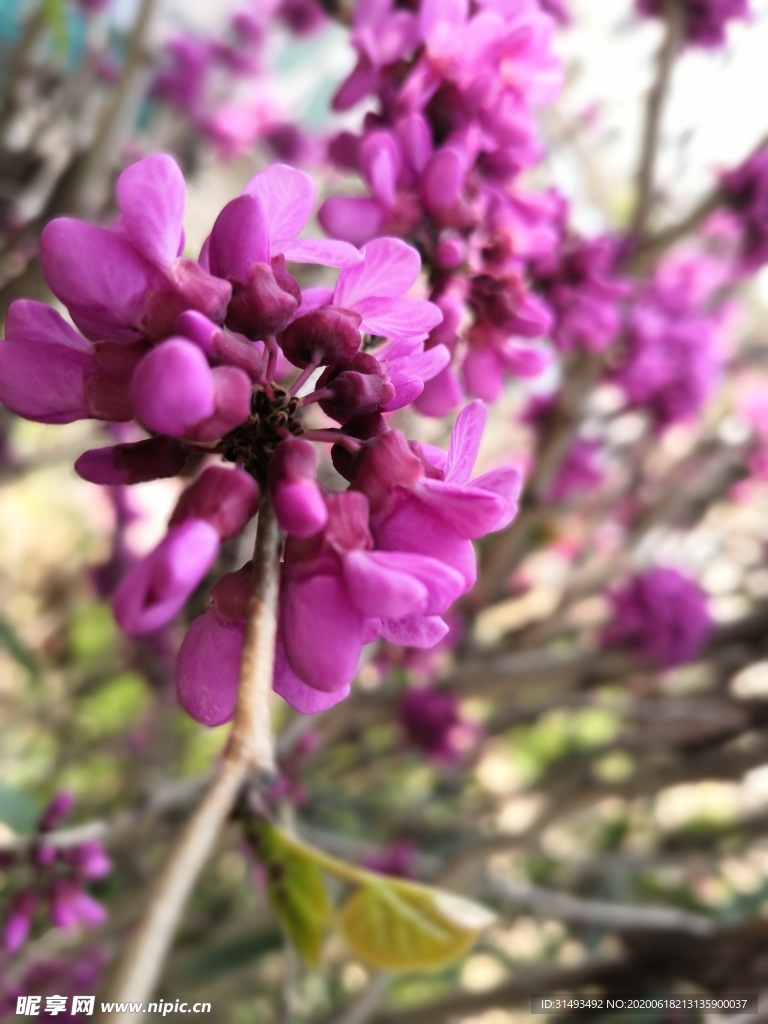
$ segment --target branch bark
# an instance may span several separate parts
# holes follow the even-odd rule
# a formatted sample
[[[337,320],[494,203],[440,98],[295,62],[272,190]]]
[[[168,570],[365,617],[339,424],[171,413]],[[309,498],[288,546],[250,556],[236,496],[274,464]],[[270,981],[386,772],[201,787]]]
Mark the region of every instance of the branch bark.
[[[116,967],[104,997],[108,1001],[145,1001],[152,995],[159,980],[186,903],[246,780],[252,778],[263,785],[272,780],[274,773],[274,755],[269,713],[269,698],[272,687],[277,620],[276,606],[279,583],[279,531],[269,493],[265,491],[261,500],[253,565],[252,584],[235,716],[229,743],[211,785],[181,834],[162,871],[149,892],[143,914]],[[108,1014],[109,1020],[129,1024],[139,1019],[141,1014],[128,1011],[116,1015]]]

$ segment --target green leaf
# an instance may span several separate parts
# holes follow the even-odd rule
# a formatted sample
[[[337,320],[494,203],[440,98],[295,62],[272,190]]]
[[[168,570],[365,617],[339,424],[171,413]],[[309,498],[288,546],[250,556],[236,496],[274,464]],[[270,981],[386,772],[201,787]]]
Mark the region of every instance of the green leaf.
[[[479,933],[493,921],[494,917],[485,907],[438,889],[383,878],[361,886],[345,902],[338,914],[339,927],[350,949],[368,963],[379,968],[391,970],[420,970],[441,968],[456,960],[471,947]]]
[[[328,927],[333,917],[333,906],[328,893],[322,871],[309,854],[289,848],[282,842],[282,834],[271,825],[263,824],[257,829],[256,848],[267,872],[267,892],[276,916],[305,963],[312,968],[318,965]]]

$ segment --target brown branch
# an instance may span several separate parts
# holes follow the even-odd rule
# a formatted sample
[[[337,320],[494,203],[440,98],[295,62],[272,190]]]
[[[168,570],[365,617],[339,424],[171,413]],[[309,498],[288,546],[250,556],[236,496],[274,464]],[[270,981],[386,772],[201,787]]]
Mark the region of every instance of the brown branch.
[[[642,233],[651,210],[654,197],[654,180],[660,128],[663,110],[670,84],[675,60],[679,52],[684,30],[684,12],[679,0],[666,0],[665,11],[666,32],[658,56],[656,79],[649,93],[646,107],[637,179],[637,197],[630,225],[630,233],[638,238]]]
[[[188,897],[249,775],[262,784],[271,780],[275,772],[268,704],[272,686],[276,632],[276,609],[279,574],[279,531],[269,495],[266,491],[260,505],[251,594],[235,716],[230,741],[210,787],[184,829],[147,898],[143,915],[118,962],[104,998],[110,1001],[146,1001],[152,994],[159,980]],[[139,1014],[124,1011],[115,1018],[124,1024],[140,1019]]]

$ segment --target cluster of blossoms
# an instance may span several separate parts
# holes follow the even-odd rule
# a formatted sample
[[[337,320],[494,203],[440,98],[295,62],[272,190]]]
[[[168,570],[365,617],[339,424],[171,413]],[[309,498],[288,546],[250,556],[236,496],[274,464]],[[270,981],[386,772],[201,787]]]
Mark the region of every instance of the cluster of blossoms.
[[[409,405],[449,358],[440,345],[424,352],[424,339],[442,318],[435,304],[405,295],[416,285],[421,265],[417,251],[393,237],[371,240],[360,251],[345,241],[298,238],[315,205],[315,185],[306,174],[281,164],[261,171],[219,215],[197,261],[182,257],[185,185],[172,158],[160,154],[131,165],[117,180],[118,218],[108,229],[61,217],[45,227],[40,254],[47,281],[83,335],[45,304],[22,300],[12,304],[0,350],[0,400],[21,416],[50,424],[90,417],[117,422],[135,420],[152,436],[83,453],[75,467],[83,478],[102,485],[125,485],[181,474],[190,458],[218,457],[234,467],[209,462],[180,497],[163,540],[153,552],[131,566],[113,596],[117,622],[135,636],[161,629],[174,617],[213,566],[222,543],[238,535],[257,512],[260,493],[268,488],[285,538],[274,689],[299,710],[313,713],[346,697],[364,645],[380,636],[393,643],[430,648],[449,631],[441,616],[476,580],[472,539],[505,526],[515,514],[520,474],[505,468],[471,479],[486,414],[478,401],[466,407],[456,420],[448,451],[410,441],[388,423],[388,414]],[[251,568],[224,575],[212,589],[210,610],[190,627],[178,658],[177,687],[182,705],[199,721],[217,726],[233,716]],[[301,288],[286,262],[341,268],[334,287]],[[330,489],[319,482],[315,441],[330,447],[337,478],[347,489]]]
[[[424,0],[416,13],[392,3],[357,5],[351,39],[358,53],[357,65],[336,95],[333,106],[344,111],[372,93],[378,101],[376,112],[367,114],[360,137],[345,131],[330,142],[329,155],[339,169],[359,172],[367,187],[367,196],[328,198],[318,216],[328,233],[360,244],[382,230],[403,235],[419,246],[429,270],[432,300],[443,311],[443,321],[431,334],[426,347],[447,345],[452,362],[428,382],[417,406],[425,414],[440,416],[458,404],[464,392],[487,401],[497,398],[506,375],[528,377],[538,374],[548,362],[546,349],[529,344],[549,331],[555,317],[552,308],[531,290],[528,260],[550,256],[561,242],[562,203],[553,195],[530,196],[519,185],[518,176],[541,157],[534,110],[553,99],[560,86],[561,68],[551,49],[553,19],[536,0],[519,3],[491,0],[471,6],[462,0]]]
[[[12,898],[3,929],[3,945],[10,954],[19,950],[27,940],[34,920],[43,906],[47,907],[47,916],[54,927],[67,929],[77,925],[98,926],[106,919],[106,911],[84,888],[88,882],[103,878],[111,872],[111,865],[102,845],[96,841],[86,841],[67,847],[58,847],[46,841],[46,834],[57,828],[74,807],[74,797],[66,790],[55,795],[39,820],[35,841],[27,852],[16,854],[3,854],[4,866],[18,868],[26,864],[34,875],[34,882],[21,890]]]
[[[739,237],[739,263],[745,272],[754,271],[768,262],[768,150],[761,150],[749,158],[740,166],[722,176],[721,187],[726,207],[735,222]]]
[[[204,138],[224,157],[251,152],[257,143],[263,142],[281,157],[293,161],[307,155],[312,146],[295,125],[286,121],[277,100],[269,94],[266,61],[266,44],[277,22],[284,21],[294,33],[308,32],[325,21],[325,15],[316,5],[288,0],[250,0],[231,16],[221,38],[200,35],[189,32],[175,34],[165,45],[162,62],[152,84],[152,98],[175,109],[183,115],[197,139]]]
[[[750,13],[748,0],[676,0],[682,8],[684,20],[684,38],[689,45],[697,47],[714,48],[722,46],[726,39],[728,23],[734,20],[745,20]],[[664,0],[636,0],[636,7],[639,13],[647,16],[662,17],[667,6]]]
[[[473,743],[480,738],[480,728],[461,714],[461,703],[456,693],[450,690],[424,686],[416,686],[405,691],[398,702],[396,715],[408,745],[419,752],[428,760],[447,765],[458,763]]]
[[[697,583],[674,569],[666,567],[655,567],[633,577],[609,595],[611,608],[610,620],[602,634],[602,641],[605,647],[625,647],[638,657],[649,659],[661,668],[670,668],[696,658],[709,638],[712,626],[705,593]]]
[[[651,281],[636,288],[632,303],[625,315],[621,343],[615,356],[613,379],[623,392],[630,407],[646,410],[655,425],[662,429],[674,423],[691,419],[699,412],[719,381],[725,356],[723,326],[728,310],[716,301],[727,265],[703,255],[671,257],[658,270]]]

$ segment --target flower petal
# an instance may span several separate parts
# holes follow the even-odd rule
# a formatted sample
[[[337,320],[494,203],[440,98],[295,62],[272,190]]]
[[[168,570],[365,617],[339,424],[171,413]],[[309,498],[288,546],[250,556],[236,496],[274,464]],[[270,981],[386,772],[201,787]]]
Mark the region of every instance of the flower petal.
[[[362,317],[361,330],[383,337],[418,338],[425,338],[429,333],[442,319],[442,311],[430,301],[404,298],[373,297],[360,300],[354,309]]]
[[[415,616],[410,618],[382,621],[381,626],[381,636],[390,643],[401,646],[428,649],[434,647],[449,633],[449,626],[438,616]]]
[[[468,481],[476,460],[487,420],[487,407],[477,399],[465,407],[457,417],[450,438],[446,471],[446,480],[461,483]]]
[[[343,700],[349,695],[351,687],[347,684],[331,691],[322,691],[306,684],[292,671],[288,663],[282,641],[278,638],[275,655],[273,690],[298,712],[304,714],[313,714],[326,710]]]
[[[175,673],[176,692],[181,707],[196,721],[209,727],[215,727],[230,721],[235,711],[245,628],[244,623],[228,623],[222,620],[213,609],[193,621],[187,632],[178,654]]]
[[[106,230],[69,218],[59,218],[47,224],[41,236],[40,257],[46,279],[52,291],[69,310],[76,323],[87,337],[102,340],[134,340],[140,326],[147,293],[162,286],[162,278],[128,241]]]
[[[428,592],[426,586],[408,571],[407,556],[391,557],[392,553],[353,551],[347,554],[342,563],[344,578],[349,595],[356,607],[368,617],[394,618],[423,612],[426,608]]]
[[[287,578],[281,590],[281,630],[290,667],[302,681],[318,690],[333,691],[350,683],[356,674],[362,643],[364,616],[352,603],[341,580],[335,575],[319,574],[296,581]]]
[[[126,235],[141,254],[158,266],[168,266],[182,251],[184,240],[183,223],[186,193],[183,175],[176,161],[167,154],[159,153],[147,157],[126,168],[118,178],[116,188],[118,202],[121,212],[120,231]]]
[[[346,241],[354,245],[361,245],[373,238],[382,230],[388,214],[377,200],[367,197],[333,196],[324,201],[318,212],[318,219],[322,227],[328,234]]]
[[[310,218],[316,200],[317,188],[312,178],[304,172],[285,164],[275,164],[266,168],[251,179],[244,189],[245,194],[257,198],[268,215],[269,238],[273,254],[283,251],[282,246],[298,236]]]
[[[362,262],[341,272],[335,291],[335,303],[346,308],[356,308],[361,301],[370,297],[399,297],[409,290],[417,280],[421,266],[420,254],[412,247],[399,239],[386,237],[376,239],[366,244],[362,250],[364,258]]]
[[[223,209],[215,221],[209,240],[208,257],[211,274],[241,282],[247,282],[249,269],[256,263],[270,263],[269,225],[267,211],[261,200],[253,196],[243,195],[229,202]]]
[[[272,253],[282,253],[287,261],[299,263],[307,263],[336,268],[345,268],[360,262],[362,257],[358,249],[348,242],[329,239],[321,239],[301,238],[294,241],[276,245]]]
[[[189,520],[171,529],[156,548],[132,567],[123,579],[113,599],[113,609],[116,620],[122,629],[130,635],[139,635],[154,631],[167,623],[179,612],[190,595],[212,565],[219,551],[220,539],[216,530],[208,523],[195,520]]]

